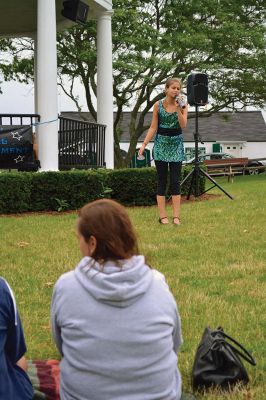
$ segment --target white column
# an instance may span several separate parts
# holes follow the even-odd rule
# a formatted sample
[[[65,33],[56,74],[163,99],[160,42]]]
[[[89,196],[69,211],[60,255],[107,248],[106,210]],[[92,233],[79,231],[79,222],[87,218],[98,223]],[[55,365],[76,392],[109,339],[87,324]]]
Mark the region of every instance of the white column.
[[[106,167],[112,169],[114,168],[114,151],[113,128],[113,85],[112,62],[112,38],[111,21],[112,11],[101,12],[98,17],[97,24],[97,123],[106,125],[105,144],[105,155]]]
[[[37,75],[38,77],[37,70],[37,60],[38,56],[37,51],[37,31],[36,34],[33,34],[32,38],[34,42],[34,113],[38,113],[38,107],[37,96],[38,88]]]
[[[33,34],[32,38],[34,42],[34,113],[39,115],[38,110],[38,97],[37,95],[38,91],[38,87],[37,60],[38,56],[37,51],[37,31],[36,34]],[[39,160],[38,147],[39,139],[38,141],[39,133],[39,126],[37,125],[32,128],[34,135],[34,146],[33,144],[34,157]],[[33,122],[38,122],[36,118]]]
[[[45,123],[38,126],[39,159],[41,164],[41,171],[58,170],[58,121],[54,121],[58,116],[57,91],[57,61],[56,38],[56,19],[55,0],[38,0],[37,23],[37,110],[41,117],[41,122]]]

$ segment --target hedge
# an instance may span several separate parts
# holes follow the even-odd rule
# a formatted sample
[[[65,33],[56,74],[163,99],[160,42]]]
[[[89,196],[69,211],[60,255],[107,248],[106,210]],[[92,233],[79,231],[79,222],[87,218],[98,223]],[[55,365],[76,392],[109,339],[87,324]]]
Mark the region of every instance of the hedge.
[[[29,211],[49,211],[53,210],[57,211],[78,209],[88,202],[99,198],[108,197],[115,199],[125,205],[135,205],[139,206],[156,204],[156,187],[157,183],[156,172],[154,166],[149,168],[132,168],[112,170],[99,169],[95,170],[76,170],[60,172],[0,172],[0,213],[19,213]],[[186,195],[190,186],[191,177],[181,186],[181,194]],[[205,177],[200,175],[199,184],[199,194],[203,193],[205,189]],[[191,167],[185,166],[182,170],[183,178],[191,171]],[[194,194],[194,186],[192,192]]]

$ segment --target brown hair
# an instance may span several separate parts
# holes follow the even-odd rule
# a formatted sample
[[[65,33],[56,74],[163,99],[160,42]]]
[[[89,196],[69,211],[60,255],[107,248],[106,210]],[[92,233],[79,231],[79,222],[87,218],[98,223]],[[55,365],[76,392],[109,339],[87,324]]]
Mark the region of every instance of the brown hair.
[[[87,242],[92,235],[97,239],[97,245],[92,257],[97,261],[101,263],[108,260],[117,260],[126,259],[138,254],[138,248],[136,235],[133,226],[125,209],[122,205],[115,201],[107,199],[101,199],[89,203],[79,210],[79,216],[77,226],[79,232]]]
[[[169,88],[173,82],[178,83],[180,86],[180,91],[182,88],[182,82],[179,78],[173,77],[172,78],[168,78],[166,81],[165,86],[165,88]]]

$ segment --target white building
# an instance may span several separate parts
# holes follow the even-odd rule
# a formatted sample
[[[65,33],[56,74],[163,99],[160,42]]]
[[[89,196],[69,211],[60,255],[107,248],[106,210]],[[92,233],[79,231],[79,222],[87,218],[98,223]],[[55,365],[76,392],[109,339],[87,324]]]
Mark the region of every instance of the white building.
[[[41,123],[37,128],[37,139],[39,147],[39,158],[43,170],[58,170],[58,117],[57,72],[56,30],[73,24],[61,14],[63,7],[64,0],[10,0],[0,2],[0,37],[30,37],[34,39],[35,48],[35,86],[35,113],[40,115]],[[105,152],[105,160],[107,168],[113,168],[114,163],[113,144],[113,101],[112,78],[112,39],[111,30],[112,0],[81,0],[89,6],[88,19],[97,19],[97,123],[106,125]]]

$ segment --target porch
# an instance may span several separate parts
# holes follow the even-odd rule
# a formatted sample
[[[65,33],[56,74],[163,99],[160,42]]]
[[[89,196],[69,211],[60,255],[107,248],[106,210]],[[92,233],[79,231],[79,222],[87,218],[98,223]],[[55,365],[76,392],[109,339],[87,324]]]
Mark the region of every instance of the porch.
[[[57,137],[59,131],[58,124],[57,62],[56,31],[71,26],[74,22],[65,16],[62,12],[64,5],[64,0],[23,0],[12,0],[0,3],[0,37],[6,38],[11,37],[25,37],[33,39],[34,57],[34,87],[35,103],[34,112],[41,116],[41,122],[36,127],[36,135],[38,139],[38,152],[42,171],[57,171],[60,166],[58,165],[60,150],[58,146],[60,142]],[[113,99],[112,76],[112,36],[111,32],[112,0],[86,0],[82,1],[90,7],[86,20],[96,20],[97,24],[97,123],[105,127],[105,160],[99,158],[100,164],[105,162],[108,168],[113,168],[114,164],[113,141]],[[64,164],[70,160],[64,158]]]

